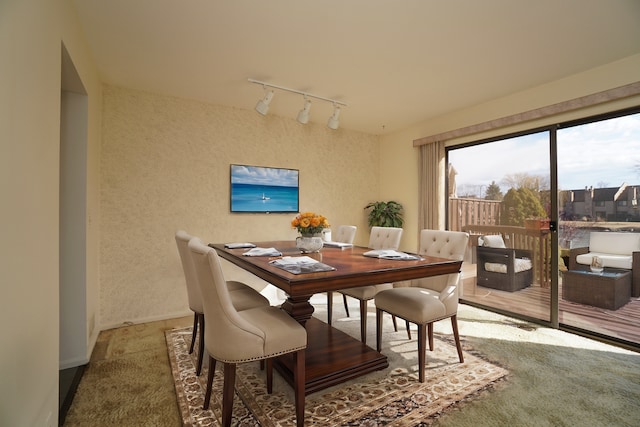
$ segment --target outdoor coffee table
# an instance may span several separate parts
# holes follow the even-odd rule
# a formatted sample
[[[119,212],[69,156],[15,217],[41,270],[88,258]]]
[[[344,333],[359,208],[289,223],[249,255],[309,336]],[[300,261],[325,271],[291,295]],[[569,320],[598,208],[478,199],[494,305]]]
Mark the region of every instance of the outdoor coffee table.
[[[629,302],[631,295],[631,271],[627,270],[610,270],[600,273],[594,273],[590,271],[571,270],[563,273],[562,296],[565,300],[593,306],[611,310],[616,310]]]

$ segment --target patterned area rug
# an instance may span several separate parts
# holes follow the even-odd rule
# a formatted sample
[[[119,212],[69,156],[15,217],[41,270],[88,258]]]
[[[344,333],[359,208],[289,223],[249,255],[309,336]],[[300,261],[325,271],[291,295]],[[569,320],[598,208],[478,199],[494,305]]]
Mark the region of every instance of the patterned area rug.
[[[465,363],[459,363],[454,343],[449,336],[436,334],[433,352],[427,350],[426,382],[421,384],[417,378],[417,346],[415,338],[410,341],[401,333],[385,333],[383,352],[389,359],[389,368],[366,375],[354,380],[306,396],[305,426],[427,426],[432,424],[439,414],[475,397],[501,380],[509,373],[506,369],[488,361],[463,344]],[[217,364],[210,409],[205,412],[202,408],[208,370],[206,363],[199,378],[195,374],[197,347],[192,354],[188,354],[191,337],[191,327],[166,331],[167,346],[180,410],[184,426],[220,426],[221,420],[222,363]],[[271,395],[266,393],[266,375],[257,362],[238,365],[232,426],[295,426],[295,413],[291,387],[274,371],[274,389]]]

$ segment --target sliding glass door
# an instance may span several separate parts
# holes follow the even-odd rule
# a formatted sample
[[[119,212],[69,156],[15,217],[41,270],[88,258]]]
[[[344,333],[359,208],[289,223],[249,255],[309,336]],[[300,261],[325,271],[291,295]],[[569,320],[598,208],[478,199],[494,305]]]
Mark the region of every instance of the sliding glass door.
[[[599,336],[633,346],[640,346],[640,265],[633,263],[633,251],[640,234],[640,110],[627,111],[548,127],[447,149],[448,179],[447,225],[449,229],[469,231],[471,242],[468,255],[463,265],[464,281],[462,301],[592,335]],[[587,253],[607,250],[618,252],[596,258],[605,270],[592,272],[591,263],[594,256]]]
[[[502,311],[515,312],[526,317],[550,321],[551,281],[550,269],[551,237],[549,228],[551,211],[550,196],[550,155],[549,130],[527,134],[510,136],[506,138],[448,151],[449,172],[449,229],[469,231],[471,243],[469,254],[465,263],[463,300]]]
[[[640,211],[638,201],[640,194],[640,113],[603,119],[596,121],[570,123],[557,130],[559,226],[558,243],[562,262],[559,273],[560,291],[559,318],[561,324],[618,340],[640,343],[640,307],[638,283],[633,287],[632,273],[624,267],[631,263],[634,243],[640,241]],[[589,261],[593,261],[593,256],[587,254],[603,251],[604,273],[591,273]]]

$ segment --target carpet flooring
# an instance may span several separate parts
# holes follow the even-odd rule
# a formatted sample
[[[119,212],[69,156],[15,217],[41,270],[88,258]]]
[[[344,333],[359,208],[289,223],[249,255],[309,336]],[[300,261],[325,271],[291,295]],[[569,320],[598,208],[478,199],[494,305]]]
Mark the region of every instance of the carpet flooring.
[[[640,419],[640,354],[565,332],[544,327],[461,304],[458,314],[460,333],[465,347],[485,356],[499,366],[506,367],[509,372],[506,378],[460,402],[433,417],[433,425],[439,427],[510,427],[637,426]],[[90,427],[131,426],[176,427],[182,424],[167,348],[165,331],[191,326],[192,317],[181,318],[122,327],[101,332],[64,423],[64,427]],[[342,330],[358,329],[359,317],[345,318],[340,299],[335,299],[334,324]],[[451,337],[450,322],[445,321],[434,324],[438,338],[436,350],[441,349],[440,342]],[[386,345],[408,345],[408,351],[414,351],[415,339],[409,342],[404,332],[398,332]],[[317,318],[326,319],[326,309],[320,304],[314,304]],[[371,306],[368,325],[374,325],[375,314]],[[370,326],[369,341],[375,342],[375,328]],[[390,327],[390,320],[385,319],[385,329]],[[357,314],[357,302],[351,309]],[[261,374],[258,379],[262,384],[265,377]],[[274,387],[279,376],[274,374]],[[279,385],[276,391],[287,390]],[[456,367],[455,359],[450,366]]]

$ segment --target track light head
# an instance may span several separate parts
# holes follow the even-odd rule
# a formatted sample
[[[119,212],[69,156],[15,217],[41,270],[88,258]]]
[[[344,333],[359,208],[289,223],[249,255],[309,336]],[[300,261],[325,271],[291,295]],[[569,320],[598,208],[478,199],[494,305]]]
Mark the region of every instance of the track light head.
[[[311,102],[306,96],[304,97],[305,101],[304,108],[298,113],[297,120],[299,123],[304,124],[308,123],[311,105]]]
[[[274,95],[274,90],[270,90],[265,93],[265,97],[257,102],[256,106],[255,108],[257,112],[263,115],[266,115],[269,109],[269,105]]]
[[[334,104],[334,111],[332,115],[329,119],[327,125],[330,129],[335,130],[339,127],[339,120],[340,108],[339,106]]]

